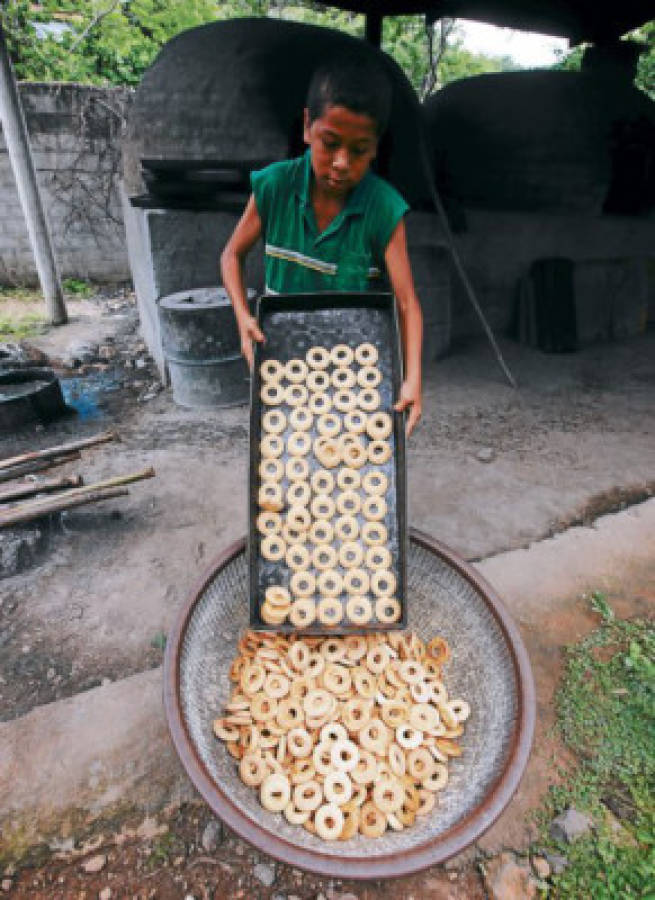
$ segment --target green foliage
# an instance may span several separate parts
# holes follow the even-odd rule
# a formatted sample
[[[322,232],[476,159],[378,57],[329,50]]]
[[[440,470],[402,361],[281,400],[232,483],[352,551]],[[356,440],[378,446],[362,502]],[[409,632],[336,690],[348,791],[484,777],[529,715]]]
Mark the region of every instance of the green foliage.
[[[68,278],[63,280],[62,285],[64,292],[75,295],[77,297],[90,297],[94,292],[93,286],[86,280],[74,278]]]
[[[556,699],[559,730],[567,746],[575,752],[580,762],[574,771],[564,775],[562,784],[552,789],[541,816],[544,843],[567,856],[570,864],[561,875],[553,877],[554,897],[608,899],[646,897],[655,880],[655,756],[652,749],[655,732],[655,629],[651,622],[618,620],[604,596],[598,592],[591,597],[592,608],[602,616],[601,626],[580,643],[567,649],[565,674]],[[594,819],[594,831],[571,845],[559,845],[548,836],[547,826],[554,815],[571,805],[588,812]],[[621,809],[621,827],[618,832],[608,813],[608,808]]]
[[[306,0],[164,0],[44,0],[37,5],[29,0],[6,0],[2,13],[8,46],[18,79],[30,81],[76,81],[84,83],[136,85],[165,42],[182,31],[214,20],[248,16],[267,16],[333,28],[361,38],[364,34],[364,17]],[[393,56],[421,96],[451,81],[471,75],[518,67],[507,57],[491,57],[471,53],[462,47],[461,31],[451,27],[445,40],[441,40],[444,20],[427,30],[422,16],[397,16],[384,19],[383,48]]]
[[[640,56],[634,82],[635,86],[645,92],[651,99],[655,101],[655,21],[651,21],[643,26],[628,33],[626,37],[642,42],[645,46],[645,50]],[[552,68],[570,71],[579,71],[581,67],[582,56],[587,44],[582,44],[575,47],[567,53],[558,52],[559,60]]]

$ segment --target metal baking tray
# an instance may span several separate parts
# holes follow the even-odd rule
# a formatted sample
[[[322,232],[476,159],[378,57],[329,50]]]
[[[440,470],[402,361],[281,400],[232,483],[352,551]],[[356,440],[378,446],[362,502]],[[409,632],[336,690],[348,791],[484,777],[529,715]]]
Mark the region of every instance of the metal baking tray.
[[[257,528],[260,449],[262,409],[259,371],[263,362],[271,358],[286,362],[293,358],[304,358],[307,350],[316,345],[329,347],[342,342],[353,348],[364,342],[373,342],[379,353],[378,366],[383,376],[378,388],[381,398],[380,409],[391,413],[394,428],[389,439],[393,452],[387,463],[374,467],[367,463],[360,471],[362,475],[371,468],[382,469],[388,477],[389,485],[386,495],[387,513],[383,521],[388,530],[387,546],[392,556],[392,568],[397,580],[396,596],[401,605],[401,618],[393,624],[380,623],[374,616],[364,627],[344,620],[336,626],[327,626],[317,622],[301,631],[305,634],[331,634],[356,633],[371,630],[393,630],[405,627],[407,620],[406,596],[407,574],[407,503],[404,416],[392,410],[402,379],[400,336],[396,306],[393,295],[385,293],[315,293],[263,296],[258,300],[256,316],[266,339],[265,344],[256,344],[254,368],[251,384],[249,485],[248,494],[248,550],[250,623],[253,628],[289,633],[298,630],[288,622],[279,626],[266,624],[260,617],[259,607],[266,588],[273,584],[288,585],[291,572],[284,561],[272,562],[264,559],[260,552],[260,536]],[[307,457],[311,474],[320,466],[311,453]],[[315,424],[310,433],[313,440],[317,435]],[[285,450],[281,459],[285,464],[289,457]],[[280,408],[288,415],[290,409],[283,404]],[[288,486],[286,477],[283,482],[284,490]]]

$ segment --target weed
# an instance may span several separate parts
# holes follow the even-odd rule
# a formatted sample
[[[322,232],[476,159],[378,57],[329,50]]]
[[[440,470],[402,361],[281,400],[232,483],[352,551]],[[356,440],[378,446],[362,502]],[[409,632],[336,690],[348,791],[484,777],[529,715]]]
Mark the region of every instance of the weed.
[[[618,620],[603,594],[596,593],[590,598],[591,608],[601,616],[601,625],[579,644],[567,647],[565,672],[556,699],[559,734],[580,760],[576,768],[565,775],[563,783],[552,788],[539,817],[543,845],[566,854],[570,863],[561,875],[553,877],[553,897],[610,900],[617,898],[655,898],[655,755],[652,748],[655,731],[655,629],[651,622]],[[594,821],[594,831],[570,846],[557,843],[548,834],[548,825],[553,816],[570,805],[589,813]]]
[[[78,297],[90,297],[94,292],[94,286],[85,280],[76,278],[67,278],[62,283],[62,288],[66,293],[75,295]]]

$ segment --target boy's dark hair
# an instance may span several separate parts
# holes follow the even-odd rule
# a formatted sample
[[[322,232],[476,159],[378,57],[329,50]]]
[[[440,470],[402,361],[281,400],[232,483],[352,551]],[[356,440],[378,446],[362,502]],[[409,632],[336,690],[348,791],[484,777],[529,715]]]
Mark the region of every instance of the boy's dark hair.
[[[380,65],[360,56],[348,55],[339,55],[322,64],[314,71],[308,90],[306,104],[311,122],[320,117],[328,106],[342,106],[354,112],[367,115],[375,122],[378,136],[385,131],[389,121],[392,99],[392,88],[388,77]]]

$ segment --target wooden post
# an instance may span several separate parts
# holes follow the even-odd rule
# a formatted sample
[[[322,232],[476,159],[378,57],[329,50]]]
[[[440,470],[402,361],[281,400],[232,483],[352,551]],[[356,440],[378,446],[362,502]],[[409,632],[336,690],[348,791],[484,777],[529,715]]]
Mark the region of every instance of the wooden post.
[[[48,322],[56,325],[67,323],[67,316],[60,279],[57,270],[49,229],[38,186],[25,119],[4,36],[2,21],[0,16],[0,117],[5,141],[28,231],[39,279],[45,300]]]

